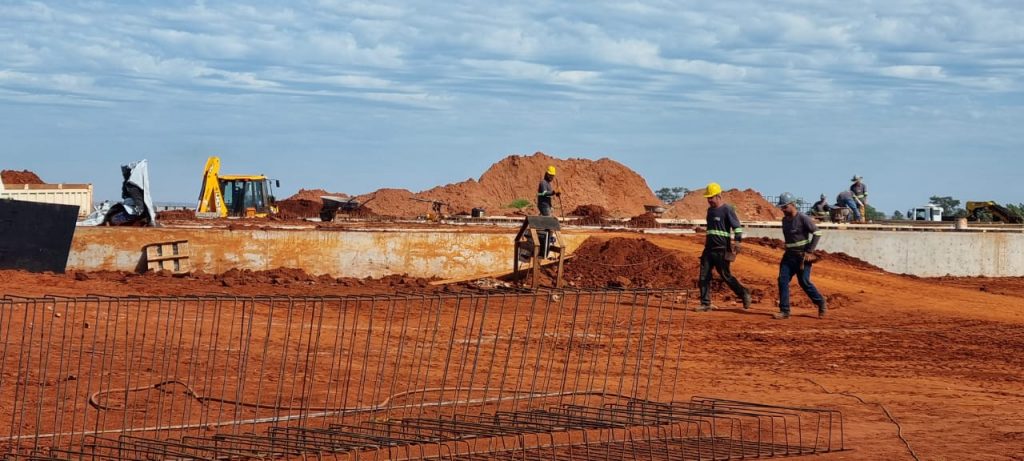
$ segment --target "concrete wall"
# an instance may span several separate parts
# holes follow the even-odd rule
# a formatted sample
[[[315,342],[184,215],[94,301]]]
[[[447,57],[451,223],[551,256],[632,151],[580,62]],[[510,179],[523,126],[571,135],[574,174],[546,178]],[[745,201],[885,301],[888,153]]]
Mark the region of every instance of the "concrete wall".
[[[830,252],[841,252],[863,260],[890,272],[929,277],[949,275],[960,276],[1024,276],[1024,233],[1006,232],[902,231],[837,229],[823,229],[823,236],[818,248]],[[782,239],[781,228],[758,228],[744,227],[744,235],[750,237],[766,237]]]
[[[183,239],[189,241],[191,266],[208,273],[221,273],[233,268],[259,270],[282,268],[301,268],[312,275],[329,274],[336,277],[377,278],[392,274],[406,274],[417,277],[453,278],[511,270],[515,229],[507,233],[480,233],[430,230],[344,231],[319,230],[201,229],[78,227],[75,232],[67,269],[135,271],[144,267],[143,248],[149,244]],[[573,251],[588,236],[563,234],[563,243]]]

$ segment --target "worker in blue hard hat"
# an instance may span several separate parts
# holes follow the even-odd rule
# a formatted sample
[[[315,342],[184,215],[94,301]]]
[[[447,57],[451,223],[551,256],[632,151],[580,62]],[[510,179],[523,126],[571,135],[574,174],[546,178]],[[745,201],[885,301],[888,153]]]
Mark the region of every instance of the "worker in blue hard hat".
[[[751,302],[750,292],[731,274],[730,266],[739,252],[742,239],[742,225],[732,206],[725,203],[721,186],[713,182],[707,185],[704,195],[708,203],[705,247],[700,259],[699,285],[701,306],[697,310],[701,312],[709,311],[714,309],[711,302],[710,284],[712,276],[712,269],[716,270],[738,298],[742,300],[744,309],[749,309]]]
[[[826,300],[810,280],[812,264],[818,259],[814,252],[822,234],[809,216],[799,213],[794,196],[788,192],[780,195],[777,205],[783,212],[782,229],[786,249],[780,262],[778,281],[779,289],[779,313],[775,314],[775,319],[788,319],[790,315],[790,300],[789,285],[794,275],[797,276],[798,284],[817,307],[819,318],[824,318],[827,311]]]

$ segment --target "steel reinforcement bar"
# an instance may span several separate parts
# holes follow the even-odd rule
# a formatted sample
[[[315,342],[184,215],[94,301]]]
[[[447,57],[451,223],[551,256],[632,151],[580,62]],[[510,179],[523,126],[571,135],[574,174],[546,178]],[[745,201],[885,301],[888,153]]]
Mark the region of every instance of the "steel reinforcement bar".
[[[831,410],[775,406],[679,396],[688,292],[634,290],[630,291],[578,291],[328,297],[87,297],[3,298],[0,303],[0,454],[7,459],[238,459],[325,456],[341,459],[712,459],[810,454],[843,449],[842,416]]]

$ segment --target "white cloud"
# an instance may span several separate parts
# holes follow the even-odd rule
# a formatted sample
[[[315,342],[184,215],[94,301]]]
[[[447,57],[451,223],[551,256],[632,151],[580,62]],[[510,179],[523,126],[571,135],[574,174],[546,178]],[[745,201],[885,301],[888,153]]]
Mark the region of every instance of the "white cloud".
[[[881,69],[881,74],[887,76],[910,79],[922,79],[933,80],[942,79],[946,77],[945,73],[941,67],[937,66],[907,65],[898,65],[885,67]]]

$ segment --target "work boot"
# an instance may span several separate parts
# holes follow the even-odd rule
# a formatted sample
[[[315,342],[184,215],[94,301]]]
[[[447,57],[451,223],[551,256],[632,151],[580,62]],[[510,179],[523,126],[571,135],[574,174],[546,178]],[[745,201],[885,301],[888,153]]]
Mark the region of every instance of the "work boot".
[[[818,304],[818,319],[822,319],[826,317],[827,309],[827,304],[824,298],[823,298],[821,302]]]
[[[742,299],[743,309],[745,310],[749,310],[751,305],[751,294],[749,290],[745,290],[743,294]]]
[[[698,308],[694,310],[697,312],[704,312],[711,311],[715,309],[712,305],[702,305]]]
[[[791,314],[783,312],[780,312],[773,315],[773,318],[779,320],[789,319]]]

